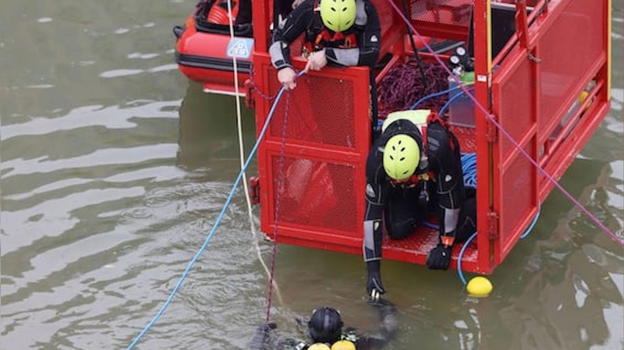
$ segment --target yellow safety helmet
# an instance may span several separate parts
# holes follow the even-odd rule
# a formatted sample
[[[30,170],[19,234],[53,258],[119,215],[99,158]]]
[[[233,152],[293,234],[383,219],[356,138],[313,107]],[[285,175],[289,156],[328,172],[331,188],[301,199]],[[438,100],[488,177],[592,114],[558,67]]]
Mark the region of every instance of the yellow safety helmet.
[[[420,149],[417,142],[411,137],[405,134],[399,134],[392,137],[388,140],[384,149],[383,164],[386,174],[392,179],[400,181],[410,178],[414,173],[420,161]]]
[[[354,343],[350,341],[346,340],[341,340],[336,342],[332,345],[331,350],[356,350],[356,347]]]
[[[309,347],[308,346],[308,350],[331,350],[329,346],[323,343],[317,343],[313,344]]]
[[[320,15],[323,23],[326,27],[335,32],[342,32],[350,28],[354,24],[356,16],[356,0],[321,0],[320,5]]]

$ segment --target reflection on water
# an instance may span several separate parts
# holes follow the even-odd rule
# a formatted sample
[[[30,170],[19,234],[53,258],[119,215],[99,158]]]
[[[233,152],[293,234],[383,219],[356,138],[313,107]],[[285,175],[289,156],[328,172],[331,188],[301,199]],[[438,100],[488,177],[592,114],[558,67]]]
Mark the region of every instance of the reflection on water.
[[[1,128],[1,304],[0,349],[108,349],[125,347],[161,305],[218,214],[238,169],[234,99],[204,94],[196,84],[188,84],[173,66],[171,26],[181,23],[195,1],[60,1],[40,3],[9,0],[3,4],[0,25],[9,35],[0,38],[0,96],[11,103],[0,103]],[[467,298],[454,273],[433,273],[421,267],[391,262],[384,263],[384,281],[400,311],[400,332],[387,349],[441,349],[621,349],[624,344],[624,252],[590,224],[562,195],[554,192],[544,204],[541,219],[530,237],[518,244],[491,278],[496,288],[489,299]],[[139,347],[147,349],[205,349],[243,348],[265,313],[265,278],[253,252],[243,198],[237,196],[214,239],[169,309]],[[364,330],[374,330],[376,316],[363,299],[365,273],[360,257],[279,245],[277,279],[285,301],[272,312],[282,334],[298,334],[293,318],[323,304],[341,308],[346,323]],[[624,33],[621,3],[616,3],[614,26],[614,80],[612,112],[561,181],[565,187],[611,228],[620,229],[624,226],[624,150],[622,40]],[[247,150],[254,136],[252,112],[243,112]],[[262,252],[268,257],[271,246],[261,242]]]

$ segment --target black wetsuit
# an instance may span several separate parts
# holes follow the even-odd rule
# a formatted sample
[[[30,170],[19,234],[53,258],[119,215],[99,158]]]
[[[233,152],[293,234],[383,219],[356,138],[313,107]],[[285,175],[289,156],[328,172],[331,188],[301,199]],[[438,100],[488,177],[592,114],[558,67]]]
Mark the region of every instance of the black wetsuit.
[[[383,299],[382,299],[372,305],[379,310],[380,324],[379,330],[375,334],[361,335],[353,328],[347,328],[343,330],[341,338],[336,340],[348,340],[354,343],[357,350],[371,350],[380,349],[391,340],[394,336],[398,327],[398,321],[396,315],[397,311],[393,304]],[[280,338],[274,335],[272,331],[276,327],[275,324],[266,324],[259,327],[249,347],[249,350],[302,350],[306,349],[314,343],[310,340],[308,341],[292,338]],[[304,325],[307,321],[298,320],[300,325]]]
[[[460,152],[458,140],[448,129],[438,122],[433,122],[427,125],[427,142],[423,145],[421,132],[415,124],[408,120],[400,119],[391,123],[374,143],[368,156],[366,173],[367,177],[363,251],[366,263],[381,261],[382,253],[381,246],[383,229],[381,222],[383,216],[388,234],[393,240],[407,237],[424,221],[429,211],[436,210],[439,218],[439,236],[452,236],[456,242],[465,241],[475,230],[476,203],[473,195],[467,199],[464,187]],[[406,134],[414,138],[424,152],[416,172],[421,180],[404,185],[393,184],[388,178],[383,167],[383,157],[384,147],[389,138],[399,134]]]
[[[342,34],[346,37],[354,34],[358,46],[346,48],[344,40],[330,41],[322,40],[317,46],[316,42],[319,34],[326,30],[330,35],[335,34],[325,27],[320,17],[319,11],[314,9],[315,4],[319,0],[306,0],[293,10],[275,30],[269,51],[273,65],[277,70],[291,66],[289,44],[305,31],[305,41],[309,43],[315,43],[315,49],[325,48],[328,62],[338,65],[347,66],[364,65],[371,66],[377,61],[380,45],[380,25],[377,13],[373,5],[367,0],[356,0],[357,7],[355,24]]]

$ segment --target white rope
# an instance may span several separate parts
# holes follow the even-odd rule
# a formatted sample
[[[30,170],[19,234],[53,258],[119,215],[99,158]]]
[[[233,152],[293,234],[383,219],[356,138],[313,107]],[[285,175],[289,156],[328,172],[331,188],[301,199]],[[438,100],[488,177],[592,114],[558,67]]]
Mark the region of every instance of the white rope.
[[[250,198],[246,173],[243,169],[245,162],[244,146],[242,124],[242,115],[241,110],[239,85],[238,76],[237,59],[235,50],[233,50],[232,59],[233,63],[234,83],[236,104],[237,122],[237,130],[239,145],[239,153],[241,169],[243,172],[243,185],[248,213],[248,217],[253,240],[258,258],[267,275],[270,280],[270,272],[268,267],[262,257],[258,241],[258,236],[256,232],[252,207]],[[230,44],[234,38],[234,33],[231,0],[227,0],[229,25],[230,37]],[[283,304],[283,300],[276,281],[273,278],[272,282],[280,303]]]

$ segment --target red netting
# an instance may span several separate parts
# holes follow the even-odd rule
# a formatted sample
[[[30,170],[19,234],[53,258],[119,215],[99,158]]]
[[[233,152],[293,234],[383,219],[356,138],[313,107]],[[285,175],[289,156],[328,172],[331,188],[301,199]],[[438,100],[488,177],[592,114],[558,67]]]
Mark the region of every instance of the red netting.
[[[355,171],[354,167],[299,157],[295,158],[287,155],[283,162],[285,179],[284,190],[280,200],[280,222],[305,226],[309,229],[314,227],[332,231],[339,230],[353,233],[361,231],[362,218],[357,216],[356,204],[362,201],[357,200],[356,196],[363,198],[363,193],[355,193],[354,184]],[[279,155],[274,155],[271,160],[273,169],[279,169],[280,162]],[[278,180],[276,176],[273,180],[273,188],[277,189]]]
[[[474,0],[411,0],[409,4],[410,4],[411,15],[413,20],[460,26],[464,27],[468,27],[470,19],[470,13]]]
[[[297,80],[297,88],[290,93],[287,141],[292,140],[353,148],[355,139],[353,82],[348,80],[323,78],[314,76],[303,76]],[[270,135],[281,139],[283,127],[282,118],[277,118],[271,124]],[[280,86],[277,80],[271,79],[270,91],[277,91]],[[279,116],[284,114],[285,103],[280,103],[275,114]]]

